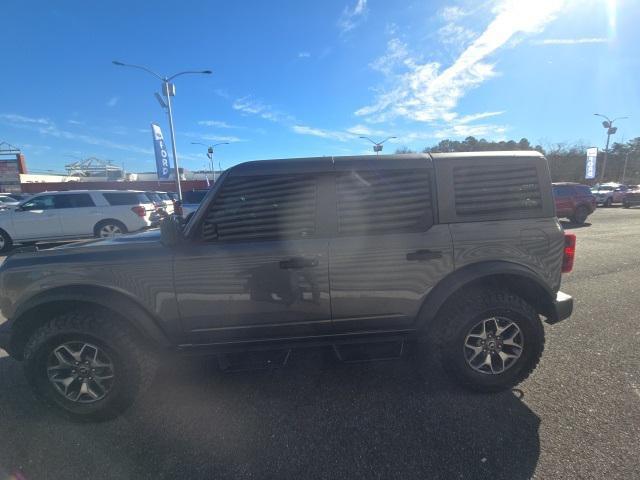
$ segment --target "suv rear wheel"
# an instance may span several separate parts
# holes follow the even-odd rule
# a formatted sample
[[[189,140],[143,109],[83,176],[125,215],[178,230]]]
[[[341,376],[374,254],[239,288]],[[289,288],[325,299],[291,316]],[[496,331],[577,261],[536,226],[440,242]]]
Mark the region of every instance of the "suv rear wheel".
[[[579,206],[575,211],[573,216],[569,219],[574,223],[579,224],[584,224],[589,214],[589,210],[584,206]]]
[[[535,368],[541,356],[544,346],[544,331],[539,317],[533,308],[521,298],[508,292],[490,291],[480,291],[452,302],[440,320],[436,334],[440,359],[444,369],[465,387],[474,390],[490,392],[508,389],[525,380]]]
[[[115,323],[105,311],[84,309],[60,314],[35,331],[26,345],[24,355],[26,376],[37,396],[46,402],[58,407],[68,416],[77,420],[100,420],[114,417],[132,404],[139,392],[143,391],[151,383],[156,367],[156,358],[145,346],[135,341],[132,333],[119,322]]]
[[[94,228],[94,233],[96,237],[100,237],[104,238],[111,237],[122,234],[127,233],[127,229],[124,224],[116,220],[105,220],[98,223]]]

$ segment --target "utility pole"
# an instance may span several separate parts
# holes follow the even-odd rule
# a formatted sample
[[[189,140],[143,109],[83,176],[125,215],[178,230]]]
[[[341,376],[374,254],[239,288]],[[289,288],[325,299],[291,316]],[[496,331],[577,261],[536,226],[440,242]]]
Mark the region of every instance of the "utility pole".
[[[629,153],[628,150],[625,156],[625,160],[623,170],[621,183],[624,184],[625,182],[625,180],[627,168],[629,156]]]
[[[626,119],[629,117],[618,117],[612,120],[604,114],[595,113],[594,116],[599,116],[606,119],[606,120],[602,122],[603,127],[607,129],[607,139],[604,154],[604,158],[602,168],[600,175],[600,184],[604,181],[606,167],[608,158],[608,154],[610,139],[611,135],[615,134],[617,131],[617,127],[614,127],[613,124],[616,120]]]

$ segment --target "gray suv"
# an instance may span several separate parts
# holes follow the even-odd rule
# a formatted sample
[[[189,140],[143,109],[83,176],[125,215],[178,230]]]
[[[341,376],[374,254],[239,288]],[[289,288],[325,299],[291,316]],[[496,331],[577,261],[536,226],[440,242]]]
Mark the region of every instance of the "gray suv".
[[[161,229],[10,256],[0,268],[0,346],[25,364],[26,375],[37,395],[76,418],[103,418],[122,412],[151,381],[159,358],[169,352],[218,354],[256,349],[285,349],[307,346],[425,339],[420,344],[436,351],[444,368],[464,386],[481,391],[500,391],[523,381],[537,365],[544,347],[543,320],[550,325],[570,316],[573,299],[559,291],[562,272],[572,268],[576,237],[565,235],[556,217],[546,158],[535,152],[487,152],[294,159],[246,162],[229,169],[208,193],[197,211],[184,225],[173,217],[162,222]]]

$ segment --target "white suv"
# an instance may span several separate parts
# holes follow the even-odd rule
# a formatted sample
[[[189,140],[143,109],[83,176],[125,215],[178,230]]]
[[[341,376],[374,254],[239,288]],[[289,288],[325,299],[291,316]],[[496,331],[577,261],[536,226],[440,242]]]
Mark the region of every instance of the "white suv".
[[[106,237],[150,227],[155,210],[154,206],[143,192],[108,190],[79,190],[62,192],[47,192],[35,195],[14,208],[0,211],[0,252],[8,250],[13,243],[45,241],[54,241],[86,237]]]

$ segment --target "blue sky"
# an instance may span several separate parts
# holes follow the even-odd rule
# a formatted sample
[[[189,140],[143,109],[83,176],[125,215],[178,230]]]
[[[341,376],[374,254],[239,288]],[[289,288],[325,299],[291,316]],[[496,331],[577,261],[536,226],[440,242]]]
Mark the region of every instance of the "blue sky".
[[[111,65],[113,59],[145,65],[165,75],[188,69],[212,69],[214,75],[178,77],[174,104],[178,154],[187,169],[201,169],[206,162],[205,151],[189,142],[231,142],[216,151],[224,167],[249,159],[369,153],[371,147],[358,137],[365,134],[377,140],[393,134],[399,138],[386,144],[387,153],[402,145],[418,150],[443,138],[463,138],[469,135],[491,139],[528,137],[534,143],[582,142],[597,146],[604,142],[604,130],[593,112],[632,117],[620,122],[617,140],[639,136],[640,79],[640,5],[637,0],[435,1],[332,0],[316,1],[222,1],[140,2],[113,0],[107,2],[4,0],[2,8],[0,140],[22,147],[31,170],[60,170],[75,157],[94,156],[125,164],[128,171],[149,171],[155,169],[149,122],[160,122],[168,138],[167,120],[152,94],[159,89],[159,81],[143,72]]]

